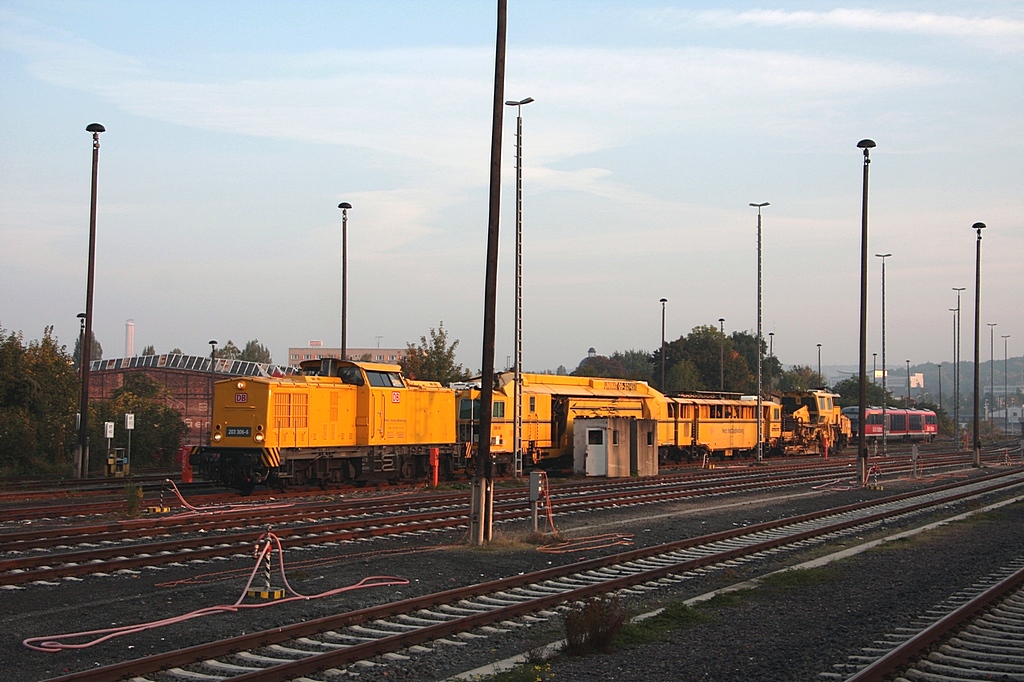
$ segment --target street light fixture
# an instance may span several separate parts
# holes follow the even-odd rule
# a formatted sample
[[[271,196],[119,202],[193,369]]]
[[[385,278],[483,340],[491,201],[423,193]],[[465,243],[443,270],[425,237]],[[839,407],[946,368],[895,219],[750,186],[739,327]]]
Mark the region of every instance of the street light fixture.
[[[89,453],[87,430],[88,402],[93,321],[93,306],[95,259],[98,164],[100,144],[98,136],[106,130],[100,123],[90,123],[85,130],[92,134],[93,143],[90,211],[87,293],[84,328],[83,335],[86,341],[80,349],[81,377],[81,392],[78,443],[75,460],[77,478],[84,478],[88,477]]]
[[[954,410],[955,414],[957,449],[959,450],[959,444],[960,440],[959,433],[960,420],[959,416],[960,404],[960,369],[961,337],[961,292],[965,290],[965,287],[956,287],[952,288],[957,294],[957,307],[956,307],[954,348],[955,356],[955,370],[954,383],[955,403]]]
[[[513,476],[520,477],[523,472],[521,440],[522,441],[522,266],[522,118],[521,111],[523,105],[533,102],[533,98],[528,97],[517,101],[506,101],[504,105],[517,107],[516,168],[516,219],[515,244],[514,345],[515,362],[514,367],[514,388],[513,422],[514,426],[513,439]]]
[[[862,139],[857,145],[863,152],[862,208],[861,233],[861,278],[859,336],[859,385],[858,416],[860,426],[858,436],[858,466],[861,485],[867,485],[867,473],[866,420],[867,394],[866,371],[867,336],[868,248],[868,187],[870,158],[869,151],[877,145],[872,139]]]
[[[86,313],[82,312],[77,314],[77,317],[80,321],[80,335],[78,353],[78,368],[79,376],[81,376],[82,368],[83,349],[85,340],[85,331]]]
[[[1007,340],[1011,335],[1002,335],[1001,337],[1004,341],[1004,399],[1003,403],[1004,413],[1004,435],[1009,435],[1008,422],[1009,405],[1008,396],[1007,358]]]
[[[217,340],[211,340],[208,342],[211,348],[210,355],[211,363],[210,363],[209,386],[209,422],[207,432],[207,444],[212,446],[212,432],[214,416],[213,408],[214,396],[214,387],[215,355]]]
[[[988,401],[989,406],[987,418],[991,423],[994,413],[995,404],[994,375],[994,328],[998,323],[986,323],[990,328],[990,384],[991,400]]]
[[[347,211],[353,207],[349,202],[341,202],[337,207],[342,210],[342,291],[341,314],[341,343],[340,356],[343,361],[347,359]]]
[[[885,268],[885,259],[892,256],[891,252],[884,254],[876,254],[881,260],[881,326],[882,344],[881,348],[882,354],[882,399],[883,445],[883,456],[887,456],[887,436],[889,429],[887,410],[887,373],[886,350],[886,309],[885,305],[886,297]]]
[[[974,392],[973,415],[974,420],[973,431],[973,466],[977,468],[981,467],[980,456],[980,400],[979,391],[980,387],[979,376],[980,306],[981,265],[981,252],[982,230],[987,226],[983,223],[977,222],[971,227],[977,231],[976,252],[975,310],[974,361]]]
[[[757,462],[761,462],[763,457],[762,448],[762,430],[763,426],[762,399],[763,392],[762,387],[762,245],[761,233],[762,223],[762,208],[769,206],[770,202],[750,203],[750,207],[757,208],[757,423],[758,427],[757,440]]]
[[[824,379],[822,374],[821,363],[821,351],[822,343],[816,344],[817,348],[817,353],[818,375],[819,379],[823,381],[823,388],[824,386]]]
[[[908,359],[906,361],[907,382],[907,391],[905,403],[906,409],[910,408],[911,379],[910,376],[910,360]]]
[[[724,392],[724,342],[725,338],[724,333],[724,318],[719,318],[720,326],[720,392]]]
[[[660,388],[662,392],[666,392],[665,377],[666,358],[665,355],[666,351],[665,340],[665,330],[666,308],[667,298],[661,298],[660,301],[662,307],[661,342],[661,381]]]

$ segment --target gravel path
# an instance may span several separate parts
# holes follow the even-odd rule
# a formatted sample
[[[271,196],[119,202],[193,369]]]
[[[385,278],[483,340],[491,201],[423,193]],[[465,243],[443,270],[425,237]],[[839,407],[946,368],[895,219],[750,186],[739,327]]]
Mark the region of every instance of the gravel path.
[[[525,522],[497,526],[499,541],[487,549],[458,546],[461,537],[452,533],[426,533],[287,553],[288,577],[294,588],[308,595],[353,583],[369,575],[394,574],[411,580],[407,587],[355,592],[326,599],[299,602],[235,614],[218,615],[109,641],[87,649],[50,654],[31,651],[21,645],[22,638],[154,620],[237,599],[252,563],[237,558],[45,586],[2,592],[5,628],[0,635],[0,669],[9,680],[37,680],[294,621],[318,617],[552,565],[572,563],[616,550],[558,555],[544,555],[512,539],[525,533]],[[996,567],[1024,547],[1024,508],[1015,506],[838,563],[828,581],[791,590],[761,587],[735,606],[714,609],[712,621],[667,635],[664,641],[613,654],[553,660],[544,680],[811,680],[861,647]],[[555,517],[561,532],[576,536],[612,532],[632,533],[639,547],[872,498],[951,480],[949,476],[918,481],[890,481],[884,491],[850,490],[825,492],[802,488],[738,497],[725,497]],[[359,680],[439,680],[564,636],[560,623],[552,623],[482,640],[464,647],[444,647],[401,664],[363,670]],[[659,605],[662,600],[686,598],[779,566],[765,564],[725,573],[630,607],[639,612]],[[979,475],[974,469],[952,474],[959,477]]]

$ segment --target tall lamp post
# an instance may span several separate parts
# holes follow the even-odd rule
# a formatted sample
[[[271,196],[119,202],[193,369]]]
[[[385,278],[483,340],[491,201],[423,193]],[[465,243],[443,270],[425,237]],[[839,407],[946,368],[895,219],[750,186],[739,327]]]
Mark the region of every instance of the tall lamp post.
[[[82,365],[83,351],[85,340],[85,331],[86,313],[77,313],[77,317],[80,321],[80,334],[78,354],[78,369],[79,377],[81,377],[82,371]]]
[[[80,414],[77,453],[75,459],[76,477],[85,479],[88,475],[89,453],[87,430],[88,404],[93,316],[94,273],[95,267],[96,221],[98,165],[100,144],[98,136],[106,130],[100,123],[90,123],[85,130],[92,134],[93,142],[91,188],[89,238],[87,287],[87,297],[83,335],[85,340],[80,349],[81,386]]]
[[[906,360],[907,386],[907,391],[905,403],[906,409],[910,408],[911,381],[910,374],[910,360],[908,359]]]
[[[990,386],[991,398],[988,402],[989,408],[987,411],[987,418],[990,423],[993,419],[995,405],[994,374],[994,328],[998,323],[986,323],[990,328]]]
[[[862,209],[861,232],[861,278],[859,334],[859,386],[858,415],[860,427],[858,434],[858,464],[859,474],[862,485],[867,485],[867,473],[866,420],[867,394],[866,371],[867,336],[868,248],[868,187],[870,158],[869,151],[877,145],[872,139],[862,139],[856,146],[863,151]]]
[[[940,362],[937,366],[938,372],[938,393],[939,391],[938,399],[940,411],[942,410],[942,402],[943,398],[942,393],[942,365]]]
[[[875,384],[877,383],[877,353],[872,353],[873,360],[872,383]]]
[[[724,342],[725,338],[724,333],[724,318],[719,318],[720,326],[720,392],[724,392]]]
[[[207,444],[211,444],[212,432],[214,416],[213,406],[214,400],[214,390],[215,356],[217,341],[215,340],[208,341],[211,348],[210,355],[211,362],[210,366],[209,385],[209,422],[207,432]]]
[[[960,445],[960,438],[959,434],[960,418],[959,416],[961,395],[960,390],[960,364],[961,342],[961,292],[965,290],[965,287],[955,287],[953,288],[957,295],[957,305],[955,309],[955,332],[954,341],[955,363],[954,384],[955,404],[954,409],[955,413],[956,431],[957,448],[959,451]]]
[[[773,349],[773,344],[774,332],[769,332],[769,353],[768,376],[768,388],[769,394],[773,389],[773,366],[774,362]]]
[[[882,399],[883,445],[883,456],[887,456],[887,436],[889,429],[887,410],[887,374],[886,351],[886,318],[885,295],[886,291],[885,274],[885,258],[892,256],[891,252],[884,254],[876,254],[881,260],[881,328],[882,344],[881,348],[882,354],[882,384],[883,394]]]
[[[1002,335],[1001,337],[1004,341],[1004,399],[1003,403],[1004,411],[1004,434],[1009,435],[1008,422],[1008,415],[1009,409],[1008,392],[1007,351],[1007,340],[1010,335]]]
[[[347,211],[353,207],[349,202],[341,202],[337,207],[342,210],[342,290],[341,313],[341,343],[340,356],[343,361],[347,359]]]
[[[665,340],[666,304],[667,302],[667,298],[661,298],[660,301],[662,309],[661,322],[661,381],[660,388],[662,392],[666,392],[665,377],[666,359],[665,355],[666,351]]]
[[[763,456],[762,447],[763,433],[762,394],[762,295],[762,208],[769,206],[770,202],[750,203],[750,207],[757,208],[757,462],[762,462]]]
[[[973,466],[980,469],[980,398],[979,394],[980,388],[979,372],[980,308],[981,262],[981,252],[982,230],[987,226],[983,223],[977,222],[971,227],[977,231],[976,252],[975,310],[974,359],[974,391],[973,414],[974,421],[973,430]]]
[[[522,252],[522,106],[534,101],[532,97],[516,101],[505,101],[505,106],[515,106],[517,110],[516,163],[516,219],[515,242],[515,285],[514,308],[514,383],[515,387],[513,411],[513,476],[520,477],[523,471],[521,442],[522,436]]]
[[[822,343],[816,344],[817,350],[817,357],[818,373],[819,379],[823,380],[823,388],[824,386],[824,379],[822,374],[821,363],[821,351]]]

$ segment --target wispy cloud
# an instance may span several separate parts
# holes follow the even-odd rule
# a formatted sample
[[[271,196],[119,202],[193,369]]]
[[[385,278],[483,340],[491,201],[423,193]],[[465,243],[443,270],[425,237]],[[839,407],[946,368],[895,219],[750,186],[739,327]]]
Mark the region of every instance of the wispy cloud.
[[[793,11],[760,9],[741,11],[716,10],[688,13],[692,20],[723,26],[750,24],[762,26],[802,28],[832,28],[907,33],[950,37],[1012,39],[1024,38],[1024,21],[1001,17],[984,18],[926,12],[890,11],[839,8],[827,11]]]

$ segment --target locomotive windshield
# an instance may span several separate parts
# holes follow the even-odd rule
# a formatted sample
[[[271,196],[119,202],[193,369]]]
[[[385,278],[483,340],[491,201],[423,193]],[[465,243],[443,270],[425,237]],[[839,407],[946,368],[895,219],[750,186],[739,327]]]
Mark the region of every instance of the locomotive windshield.
[[[404,384],[399,373],[373,370],[367,370],[366,374],[371,386],[384,387],[404,388]]]

